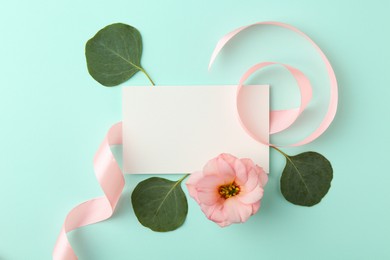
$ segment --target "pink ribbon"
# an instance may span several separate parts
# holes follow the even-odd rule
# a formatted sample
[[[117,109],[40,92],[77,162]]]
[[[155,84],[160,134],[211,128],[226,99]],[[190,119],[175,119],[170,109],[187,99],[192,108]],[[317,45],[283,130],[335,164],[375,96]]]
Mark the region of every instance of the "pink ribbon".
[[[217,56],[224,46],[239,33],[244,30],[253,26],[260,25],[272,25],[285,28],[297,33],[306,39],[317,50],[326,66],[326,68],[330,82],[330,98],[327,112],[323,120],[320,124],[317,129],[313,131],[310,135],[299,142],[289,145],[292,146],[298,146],[306,144],[318,138],[329,126],[333,120],[337,111],[338,91],[336,77],[332,67],[329,61],[318,45],[305,34],[296,28],[290,25],[278,22],[261,22],[242,27],[241,27],[227,34],[221,38],[213,52],[211,58],[209,65],[209,69],[210,69]],[[312,92],[310,83],[306,76],[299,70],[289,65],[273,62],[265,62],[254,65],[242,76],[238,86],[237,97],[245,81],[255,72],[265,67],[278,64],[286,68],[292,75],[295,79],[300,89],[301,103],[299,107],[297,108],[286,110],[276,110],[270,112],[270,132],[271,134],[283,131],[293,124],[298,117],[304,110],[310,101],[312,96]],[[251,132],[241,119],[239,102],[237,102],[237,108],[241,125],[250,136],[257,141],[264,144],[274,146],[266,141],[266,139]]]
[[[94,168],[97,179],[104,192],[105,196],[87,201],[77,206],[70,211],[65,220],[55,246],[53,253],[53,260],[76,260],[78,259],[69,242],[66,234],[71,231],[77,228],[102,221],[111,217],[119,200],[125,183],[123,175],[110,149],[110,145],[118,145],[122,144],[122,123],[120,122],[111,127],[96,154],[94,160]],[[299,70],[291,66],[274,62],[264,62],[255,65],[248,70],[242,77],[238,86],[237,93],[237,97],[245,81],[255,72],[265,67],[278,64],[286,68],[294,77],[299,87],[301,96],[301,103],[299,107],[292,109],[271,111],[270,116],[270,133],[276,133],[286,129],[293,124],[309,103],[312,96],[312,92],[310,83],[306,76]],[[328,127],[334,118],[337,108],[337,84],[335,75],[329,61],[319,47],[306,35],[294,27],[289,25],[277,22],[262,22],[236,29],[223,37],[218,43],[212,55],[209,67],[210,68],[218,54],[225,44],[240,32],[252,26],[259,25],[273,25],[283,27],[291,30],[299,34],[309,41],[316,49],[325,63],[330,81],[330,89],[331,93],[328,111],[319,127],[310,135],[300,142],[290,145],[297,146],[311,142],[322,134]],[[263,138],[251,132],[242,121],[240,115],[240,105],[237,101],[237,108],[241,124],[248,134],[257,141],[267,145],[271,145]]]
[[[122,172],[117,163],[110,149],[110,145],[117,145],[122,144],[122,123],[120,122],[111,127],[95,155],[94,160],[94,168],[97,179],[104,192],[105,196],[86,201],[72,209],[67,216],[63,225],[55,246],[53,253],[53,259],[58,260],[76,260],[78,259],[69,242],[66,233],[71,231],[77,228],[102,221],[111,217],[123,190],[125,182]]]

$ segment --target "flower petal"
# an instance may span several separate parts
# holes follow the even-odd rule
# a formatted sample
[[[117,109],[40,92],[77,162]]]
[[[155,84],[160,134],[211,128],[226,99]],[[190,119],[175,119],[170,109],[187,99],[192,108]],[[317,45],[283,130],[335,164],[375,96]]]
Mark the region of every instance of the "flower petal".
[[[232,223],[228,221],[223,221],[221,222],[215,222],[221,227],[225,227],[231,225]]]
[[[191,197],[193,197],[199,204],[199,200],[197,194],[196,186],[199,180],[201,180],[203,177],[203,173],[201,172],[193,172],[189,177],[186,183],[187,188]]]
[[[201,204],[209,205],[209,206],[221,203],[222,198],[221,197],[218,193],[217,190],[201,190],[197,189],[197,192],[198,198]]]
[[[241,202],[247,204],[252,204],[258,201],[262,198],[263,194],[263,188],[259,187],[261,186],[256,186],[252,191],[242,194],[240,193],[237,197],[240,201]]]
[[[208,175],[210,176],[205,176],[199,180],[198,181],[196,184],[196,188],[199,192],[200,190],[204,191],[211,191],[209,190],[217,191],[219,187],[220,186],[225,184],[223,180],[220,176],[216,175]]]
[[[259,200],[259,201],[253,204],[252,205],[252,215],[254,215],[259,209],[261,204],[261,200]]]
[[[244,185],[247,181],[248,177],[248,173],[247,169],[245,165],[241,160],[237,159],[234,164],[234,168],[236,176],[236,183],[241,186],[242,185]]]
[[[251,159],[247,158],[242,158],[241,160],[240,158],[241,162],[245,165],[247,171],[249,172],[251,169],[255,167],[255,165]]]
[[[208,219],[218,223],[223,222],[225,221],[226,217],[223,211],[223,204],[221,203],[222,204],[217,204],[210,206],[205,205],[201,205],[201,208],[204,213]]]
[[[248,219],[252,214],[252,206],[241,203],[239,200],[233,197],[226,200],[224,204],[223,210],[226,217],[226,221],[232,223],[238,223],[247,221]]]
[[[216,207],[220,205],[214,204],[215,205],[210,205],[200,204],[201,209],[206,216],[206,217],[210,219],[211,216],[215,210]]]
[[[224,221],[227,221],[231,223],[238,223],[242,220],[241,219],[238,208],[243,204],[233,198],[231,198],[226,200],[224,206],[223,210],[226,217],[226,220]]]
[[[260,176],[260,181],[262,185],[263,188],[267,183],[268,181],[268,176],[262,168],[256,165],[256,170]]]
[[[251,169],[248,174],[248,178],[247,181],[243,187],[244,187],[245,192],[249,192],[253,190],[256,186],[259,186],[260,177],[256,171],[254,170],[256,169]]]
[[[217,158],[214,158],[206,163],[206,164],[203,168],[203,173],[205,176],[210,175],[214,175],[218,174],[219,171],[217,165]]]
[[[212,205],[218,202],[218,200],[222,199],[218,192],[218,190],[219,186],[223,184],[221,179],[220,176],[216,175],[210,175],[204,177],[198,181],[195,188],[197,193],[197,198],[198,198],[197,202],[200,203],[208,205]]]
[[[233,182],[235,178],[235,173],[232,167],[222,158],[218,157],[217,160],[218,173],[221,179],[223,179],[223,183],[226,183]]]
[[[234,168],[235,162],[235,161],[239,159],[237,158],[236,157],[232,155],[227,153],[224,153],[219,155],[219,158],[221,158],[227,162],[232,168]]]

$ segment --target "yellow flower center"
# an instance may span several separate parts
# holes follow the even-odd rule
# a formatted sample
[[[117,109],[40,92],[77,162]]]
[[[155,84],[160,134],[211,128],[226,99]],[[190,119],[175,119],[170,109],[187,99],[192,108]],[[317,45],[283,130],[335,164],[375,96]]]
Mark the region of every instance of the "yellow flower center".
[[[238,195],[240,191],[240,187],[234,182],[230,183],[232,184],[223,185],[219,187],[218,191],[222,198],[227,199],[234,196]]]

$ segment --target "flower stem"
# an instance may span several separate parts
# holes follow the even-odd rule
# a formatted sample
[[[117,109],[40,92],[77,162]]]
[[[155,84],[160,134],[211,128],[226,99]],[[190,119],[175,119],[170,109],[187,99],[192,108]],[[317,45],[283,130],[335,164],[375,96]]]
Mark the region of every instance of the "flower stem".
[[[146,71],[147,70],[145,70],[142,68],[140,68],[141,70],[146,76],[154,87],[155,85],[155,84],[149,75]]]

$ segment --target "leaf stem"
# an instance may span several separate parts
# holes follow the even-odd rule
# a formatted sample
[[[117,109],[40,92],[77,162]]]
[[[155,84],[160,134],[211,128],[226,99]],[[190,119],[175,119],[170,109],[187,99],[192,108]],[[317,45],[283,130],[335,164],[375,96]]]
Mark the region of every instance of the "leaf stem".
[[[298,173],[298,170],[295,165],[293,161],[291,160],[290,156],[285,153],[276,147],[274,146],[269,146],[274,149],[283,155],[286,159],[287,160],[296,168],[296,169]]]
[[[139,69],[146,75],[146,76],[154,87],[155,85],[155,84],[153,80],[152,80],[150,76],[147,72],[145,72],[147,71],[142,68]]]
[[[177,183],[180,183],[190,175],[191,174],[185,174],[184,176],[177,181]]]
[[[274,149],[280,153],[285,157],[288,159],[289,159],[289,156],[285,153],[276,147],[274,146],[269,146]]]

